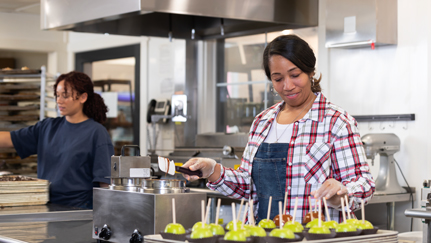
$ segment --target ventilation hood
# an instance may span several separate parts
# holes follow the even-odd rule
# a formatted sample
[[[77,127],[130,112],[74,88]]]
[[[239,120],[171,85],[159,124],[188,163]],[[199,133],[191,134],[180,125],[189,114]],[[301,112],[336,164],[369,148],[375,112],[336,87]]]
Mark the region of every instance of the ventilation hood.
[[[184,39],[212,39],[261,33],[286,29],[291,29],[318,26],[318,0],[41,0],[41,28],[45,30],[67,30],[79,32],[104,33],[123,35],[168,37]]]

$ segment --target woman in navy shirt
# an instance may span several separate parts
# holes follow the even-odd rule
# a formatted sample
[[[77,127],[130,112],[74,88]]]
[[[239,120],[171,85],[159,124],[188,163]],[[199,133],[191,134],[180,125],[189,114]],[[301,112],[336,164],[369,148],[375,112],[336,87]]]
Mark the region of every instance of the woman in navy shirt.
[[[105,187],[109,184],[110,168],[110,158],[115,152],[108,132],[102,124],[106,119],[107,108],[101,96],[94,92],[92,81],[86,74],[74,71],[61,75],[56,81],[54,88],[54,94],[56,98],[58,108],[62,117],[44,119],[33,126],[10,132],[0,132],[0,147],[14,147],[21,158],[25,158],[33,154],[37,154],[38,165],[37,170],[38,178],[48,180],[50,184],[50,202],[52,203],[84,208],[92,208],[92,187]]]

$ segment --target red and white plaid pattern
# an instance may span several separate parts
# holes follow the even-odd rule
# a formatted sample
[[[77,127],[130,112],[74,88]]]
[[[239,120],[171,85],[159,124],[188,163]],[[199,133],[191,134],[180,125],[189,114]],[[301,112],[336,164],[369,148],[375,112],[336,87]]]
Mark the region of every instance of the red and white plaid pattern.
[[[375,189],[375,185],[369,170],[356,121],[344,110],[331,103],[320,93],[316,93],[317,96],[311,108],[305,116],[293,124],[293,132],[287,157],[286,170],[286,190],[288,194],[286,206],[286,212],[293,216],[295,197],[298,197],[298,206],[296,220],[300,222],[309,210],[310,204],[308,199],[310,192],[315,190],[328,178],[333,178],[342,182],[349,192],[351,210],[360,209],[361,198],[367,203],[371,198]],[[256,116],[249,133],[249,139],[244,152],[241,165],[237,170],[222,167],[220,180],[206,184],[210,189],[218,191],[227,196],[238,199],[253,199],[255,203],[255,212],[257,212],[258,204],[256,188],[251,178],[253,159],[260,145],[266,138],[277,114],[280,110],[284,102],[278,103]],[[331,219],[339,222],[342,218],[341,212],[337,209],[329,208]],[[312,203],[313,208],[315,203],[313,198]]]

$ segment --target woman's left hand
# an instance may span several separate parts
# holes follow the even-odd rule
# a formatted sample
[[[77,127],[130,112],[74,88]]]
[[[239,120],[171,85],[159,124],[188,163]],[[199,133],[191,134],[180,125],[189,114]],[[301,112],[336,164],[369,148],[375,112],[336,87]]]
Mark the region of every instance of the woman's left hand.
[[[332,178],[331,178],[327,180],[320,186],[320,188],[315,191],[312,191],[311,194],[314,198],[318,199],[322,199],[323,197],[327,200],[328,206],[335,207],[333,208],[338,208],[341,204],[341,198],[345,196],[344,195],[348,194],[348,190],[347,189],[341,182],[336,180]]]

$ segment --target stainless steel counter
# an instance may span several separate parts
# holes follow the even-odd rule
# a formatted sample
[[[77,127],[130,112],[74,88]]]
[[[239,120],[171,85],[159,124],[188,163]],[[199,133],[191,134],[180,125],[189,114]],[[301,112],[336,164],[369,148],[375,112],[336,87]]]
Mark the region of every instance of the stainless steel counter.
[[[31,206],[9,207],[0,208],[0,243],[52,243],[56,242],[69,243],[81,243],[98,242],[92,239],[92,230],[93,210],[82,210],[77,208],[48,204],[46,205]]]

